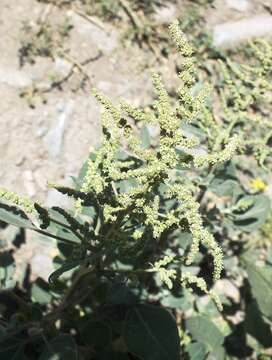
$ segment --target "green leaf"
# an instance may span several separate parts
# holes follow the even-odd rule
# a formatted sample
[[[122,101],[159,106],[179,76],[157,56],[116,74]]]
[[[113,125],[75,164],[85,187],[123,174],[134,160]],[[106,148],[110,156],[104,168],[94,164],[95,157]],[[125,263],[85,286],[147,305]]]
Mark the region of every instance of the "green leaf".
[[[140,135],[142,148],[145,149],[146,149],[150,148],[151,144],[151,138],[147,127],[145,126],[144,125],[141,129]]]
[[[175,296],[170,293],[168,296],[164,296],[161,301],[161,304],[165,307],[174,308],[178,308],[183,310],[184,311],[188,310],[191,308],[194,298],[192,294],[186,289],[184,288],[182,292],[182,295],[178,297]]]
[[[272,280],[271,273],[268,273],[265,267],[261,268],[256,266],[252,263],[245,260],[247,273],[248,273],[248,280],[250,284],[253,297],[255,298],[260,309],[263,314],[271,320],[272,320]]]
[[[175,320],[169,312],[163,308],[150,305],[140,305],[132,308],[128,313],[124,328],[124,340],[129,351],[143,360],[180,360],[180,341],[177,326]]]
[[[51,300],[52,299],[52,295],[51,295],[48,283],[46,283],[43,279],[39,278],[33,284],[31,288],[31,295],[32,301],[36,302],[42,305],[48,304]]]
[[[247,210],[243,211],[236,211],[232,213],[234,217],[233,223],[235,227],[243,231],[247,232],[251,232],[256,230],[262,225],[263,225],[269,215],[270,211],[270,201],[268,197],[264,195],[248,195],[239,200],[235,207],[243,206],[241,205],[248,203],[252,203]]]
[[[226,179],[228,180],[222,182],[221,179],[214,179],[210,187],[209,188],[210,191],[214,192],[217,196],[234,198],[241,192],[241,188],[238,182],[234,180],[230,179]]]
[[[13,205],[11,206],[0,202],[0,220],[4,222],[18,227],[25,228],[33,228],[33,225],[29,218],[27,217],[26,213],[17,207]]]
[[[73,339],[70,335],[60,335],[54,339],[49,343],[47,343],[44,350],[41,355],[40,354],[39,360],[68,360],[66,359],[73,360],[81,360],[83,359],[79,352]]]
[[[208,354],[207,360],[225,360],[225,351],[224,347],[221,346],[217,348],[212,352]]]
[[[91,345],[94,346],[101,348],[106,347],[106,345],[110,342],[111,338],[111,330],[108,324],[98,321],[90,320],[80,329],[81,337],[85,344]]]
[[[252,301],[251,303],[246,306],[245,329],[247,333],[248,333],[256,339],[264,348],[268,348],[272,347],[272,333],[271,328],[268,323],[265,322],[260,311],[256,302],[257,301]]]
[[[206,357],[208,351],[206,347],[203,343],[198,342],[194,343],[191,343],[185,347],[187,354],[188,352],[189,358],[191,360],[204,360]]]
[[[201,315],[193,317],[186,319],[186,328],[192,335],[193,339],[206,345],[210,351],[214,351],[222,345],[224,341],[224,336],[213,322],[206,317]]]
[[[26,360],[29,359],[25,356],[24,351],[24,344],[25,343],[16,341],[16,339],[12,338],[10,338],[3,342],[0,342],[0,356],[1,360]]]

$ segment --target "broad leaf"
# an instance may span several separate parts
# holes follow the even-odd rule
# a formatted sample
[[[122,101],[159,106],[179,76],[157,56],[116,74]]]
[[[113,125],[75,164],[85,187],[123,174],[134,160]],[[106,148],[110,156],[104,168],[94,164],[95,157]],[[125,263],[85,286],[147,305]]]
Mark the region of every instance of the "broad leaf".
[[[194,343],[190,343],[190,344],[186,346],[186,352],[188,353],[189,357],[190,360],[204,360],[206,357],[208,351],[206,346],[202,343],[198,342]]]
[[[140,305],[135,307],[134,307],[129,311],[124,328],[124,340],[129,351],[143,360],[180,360],[180,341],[177,326],[175,320],[167,310],[156,306],[148,305]]]
[[[145,126],[144,125],[141,129],[140,135],[141,141],[141,145],[143,149],[147,149],[150,148],[151,144],[151,139],[148,128]]]
[[[98,321],[90,320],[80,329],[81,337],[85,344],[89,345],[90,346],[95,346],[99,348],[107,347],[105,346],[110,342],[111,338],[111,330],[108,324]]]
[[[14,337],[15,336],[2,340],[0,337],[0,359],[3,360],[27,360],[27,358],[24,353],[24,343],[23,339],[19,339],[18,336]]]
[[[271,320],[272,320],[272,281],[271,272],[266,271],[266,267],[258,267],[252,263],[246,261],[246,268],[248,275],[248,279],[250,284],[253,297],[255,298],[260,309],[263,314]]]
[[[204,316],[200,315],[187,319],[186,324],[186,328],[192,335],[193,339],[206,345],[209,350],[213,351],[220,347],[224,341],[224,336],[213,322]]]
[[[251,232],[258,229],[262,225],[263,225],[267,218],[270,212],[270,201],[268,197],[264,195],[248,195],[240,199],[238,203],[242,206],[247,203],[250,204],[249,208],[244,211],[237,211],[233,212],[234,219],[233,222],[234,226],[239,229],[246,232]]]
[[[46,345],[44,350],[39,358],[39,360],[68,360],[66,359],[73,360],[82,360],[82,358],[79,353],[76,345],[74,340],[73,339],[70,335],[61,335],[51,341],[50,343]]]
[[[0,203],[0,220],[4,222],[18,227],[25,228],[33,228],[33,224],[25,213],[24,211],[13,205],[12,206],[2,203]]]
[[[272,333],[271,328],[264,320],[256,302],[257,301],[253,301],[248,305],[247,304],[246,309],[245,328],[247,333],[248,333],[256,339],[264,348],[268,348],[272,347]]]
[[[31,295],[32,301],[36,302],[42,305],[48,304],[51,301],[52,297],[48,284],[43,279],[39,278],[33,284],[31,288]]]

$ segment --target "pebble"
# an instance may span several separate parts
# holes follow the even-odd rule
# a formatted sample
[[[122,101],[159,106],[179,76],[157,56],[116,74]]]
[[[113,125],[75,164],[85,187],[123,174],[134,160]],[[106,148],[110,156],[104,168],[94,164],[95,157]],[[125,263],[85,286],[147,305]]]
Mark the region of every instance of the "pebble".
[[[234,22],[230,22],[217,25],[214,27],[213,36],[213,44],[218,47],[231,47],[241,42],[250,40],[251,38],[262,37],[268,35],[272,36],[272,16],[265,14],[242,20]]]
[[[16,69],[3,67],[0,67],[0,83],[2,83],[11,86],[15,88],[23,88],[31,85],[32,83],[32,79],[25,73]]]
[[[240,12],[244,12],[248,9],[249,5],[249,4],[248,0],[226,0],[226,3],[229,8],[236,10]]]
[[[52,158],[56,158],[60,155],[62,147],[63,140],[65,129],[66,129],[68,120],[73,110],[74,106],[74,102],[71,100],[64,104],[60,103],[57,108],[58,113],[59,113],[53,125],[49,131],[44,139],[49,153]]]

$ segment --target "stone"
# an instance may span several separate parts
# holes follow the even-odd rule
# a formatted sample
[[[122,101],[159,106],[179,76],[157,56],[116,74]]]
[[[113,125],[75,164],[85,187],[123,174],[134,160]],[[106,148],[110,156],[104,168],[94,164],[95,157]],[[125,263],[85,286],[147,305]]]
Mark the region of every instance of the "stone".
[[[248,0],[226,0],[226,3],[229,8],[236,10],[240,12],[244,12],[248,9],[249,5]]]
[[[49,131],[44,139],[49,153],[52,158],[60,157],[59,156],[61,152],[64,134],[67,124],[69,118],[73,110],[74,104],[72,100],[64,104],[60,102],[57,107],[58,115],[53,125]]]
[[[272,16],[266,15],[267,14],[253,17],[248,19],[244,19],[239,21],[220,24],[215,26],[213,32],[213,44],[217,47],[232,47],[242,42],[248,41],[253,38],[267,36],[272,36]]]
[[[0,67],[0,83],[2,83],[11,86],[15,88],[23,88],[31,85],[32,84],[32,80],[25,72],[17,70],[18,69],[4,67]]]
[[[68,74],[72,67],[72,64],[65,60],[65,59],[58,57],[57,57],[54,62],[54,69],[56,73],[60,75],[65,76]]]

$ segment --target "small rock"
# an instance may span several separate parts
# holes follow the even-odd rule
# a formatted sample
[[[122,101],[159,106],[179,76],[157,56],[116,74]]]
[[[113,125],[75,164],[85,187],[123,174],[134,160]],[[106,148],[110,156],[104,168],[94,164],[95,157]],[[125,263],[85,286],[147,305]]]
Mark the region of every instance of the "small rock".
[[[72,64],[71,64],[62,58],[58,57],[55,60],[54,65],[55,71],[59,74],[64,76],[68,74],[72,67]]]
[[[213,42],[215,46],[222,47],[231,47],[236,44],[243,41],[247,41],[252,38],[257,37],[262,37],[268,35],[272,35],[272,16],[266,15],[260,15],[252,18],[242,20],[235,22],[230,22],[221,24],[215,26],[213,33]]]
[[[68,119],[72,112],[74,105],[73,101],[67,102],[69,103],[59,105],[58,108],[59,115],[55,121],[52,128],[49,130],[44,140],[45,140],[46,146],[47,144],[48,151],[52,158],[58,157],[60,154],[62,146],[65,129],[66,128]]]
[[[249,5],[248,0],[226,0],[226,3],[229,8],[242,12],[246,11],[248,9]]]
[[[3,83],[10,86],[17,88],[22,88],[30,86],[32,84],[32,80],[31,79],[27,74],[22,71],[16,70],[17,69],[1,68],[0,66],[0,83]]]

